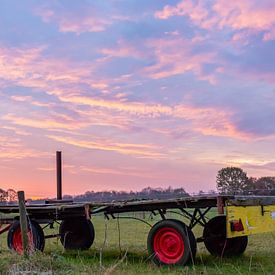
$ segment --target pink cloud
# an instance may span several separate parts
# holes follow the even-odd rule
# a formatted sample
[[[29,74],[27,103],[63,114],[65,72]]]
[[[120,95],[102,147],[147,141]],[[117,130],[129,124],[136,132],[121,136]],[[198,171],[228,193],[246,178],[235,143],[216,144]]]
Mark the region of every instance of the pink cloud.
[[[264,41],[275,40],[275,27],[273,28],[268,32],[265,33],[263,39]]]
[[[201,25],[205,26],[209,24],[208,20],[209,16],[209,12],[207,8],[205,6],[205,1],[198,0],[198,1],[189,0],[185,0],[180,2],[179,2],[176,6],[166,5],[162,10],[155,12],[155,17],[161,19],[168,19],[169,17],[176,16],[188,16],[192,22],[193,22],[197,25]],[[205,23],[208,22],[207,24]]]
[[[245,29],[245,28],[258,30],[261,31],[269,32],[275,22],[275,7],[269,6],[265,6],[258,3],[258,1],[244,0],[235,2],[235,3],[229,1],[221,0],[222,1],[217,1],[213,7],[213,9],[219,16],[219,26],[224,27],[229,26],[234,29]],[[274,1],[272,1],[266,1],[270,3]]]
[[[119,40],[116,46],[112,48],[104,48],[99,51],[101,53],[105,55],[110,58],[115,57],[130,57],[142,59],[146,57],[146,53],[143,51],[142,51],[135,46],[128,42],[123,40]]]
[[[97,15],[95,10],[87,7],[88,11],[87,10],[81,14],[77,13],[73,11],[67,11],[63,10],[57,11],[53,9],[49,8],[42,7],[36,9],[35,13],[42,18],[42,20],[46,23],[56,22],[58,24],[60,32],[73,32],[79,34],[86,32],[100,32],[105,30],[108,26],[112,24],[112,21],[108,18],[101,17]]]
[[[22,144],[22,142],[21,138],[17,137],[13,137],[9,135],[5,135],[1,134],[0,139],[0,161],[3,162],[9,161],[11,160],[28,158],[37,157],[42,157],[48,155],[43,152],[37,152],[39,151],[33,149],[27,148]]]
[[[92,166],[87,167],[85,166],[81,166],[80,168],[79,166],[79,170],[93,175],[97,174],[102,175],[100,174],[107,175],[115,175],[128,176],[141,178],[150,179],[159,179],[168,178],[167,175],[164,175],[158,171],[147,170],[144,166],[144,168],[121,167],[116,167],[115,169],[106,167]]]
[[[110,100],[105,100],[94,98],[89,98],[81,96],[68,96],[64,94],[60,96],[60,100],[71,104],[84,105],[90,106],[93,109],[98,108],[105,112],[105,111],[109,111],[114,114],[114,112],[120,114],[124,117],[131,118],[133,122],[138,118],[146,118],[151,120],[155,120],[164,116],[169,117],[175,120],[180,120],[192,123],[192,129],[203,135],[210,136],[220,136],[244,139],[252,138],[252,136],[241,131],[239,131],[231,120],[232,112],[228,110],[208,107],[209,108],[198,107],[182,104],[172,106],[160,104],[148,104],[137,102],[130,102]]]
[[[28,131],[24,129],[20,129],[19,127],[9,126],[10,125],[6,126],[4,124],[1,128],[12,132],[13,135],[20,136],[29,136],[31,135],[30,131]]]
[[[11,96],[11,99],[17,101],[22,102],[31,101],[32,99],[32,97],[30,96],[21,96],[15,95],[17,96]]]
[[[26,49],[4,48],[0,48],[0,72],[1,78],[13,81],[19,79],[26,78],[30,70],[23,69],[30,67],[30,64],[34,63],[40,56],[44,48],[45,47],[39,47],[37,48]],[[39,77],[39,74],[33,74],[32,77]]]
[[[112,22],[108,20],[101,18],[95,18],[91,17],[85,18],[81,17],[75,18],[72,19],[70,15],[67,15],[62,18],[57,17],[55,20],[58,22],[59,26],[59,30],[62,32],[73,32],[79,34],[83,33],[84,32],[100,32],[105,31],[105,30],[108,26],[112,24]]]
[[[36,15],[40,16],[45,23],[51,23],[53,22],[58,24],[59,30],[61,32],[72,32],[78,34],[89,32],[102,32],[106,30],[110,25],[117,21],[122,21],[129,20],[129,16],[113,15],[109,16],[102,11],[98,11],[92,4],[90,5],[86,5],[82,7],[78,11],[70,10],[70,11],[60,7],[41,7],[36,9],[35,12]]]
[[[275,7],[272,0],[268,0],[263,3],[255,0],[245,0],[235,1],[219,0],[214,1],[212,6],[207,6],[206,1],[198,0],[200,1],[187,0],[183,0],[175,6],[166,5],[162,10],[155,12],[155,17],[162,19],[167,19],[172,16],[187,16],[196,25],[205,29],[210,29],[230,27],[234,30],[240,31],[238,30],[248,29],[264,33],[263,40],[269,40],[274,39],[275,25]]]
[[[95,62],[76,62],[63,58],[56,58],[45,56],[44,53],[46,46],[39,46],[41,47],[27,48],[14,48],[0,47],[0,71],[2,86],[6,86],[6,83],[11,83],[22,86],[34,88],[39,88],[44,90],[50,94],[57,94],[59,89],[63,88],[65,83],[68,85],[76,85],[85,84],[95,89],[106,89],[108,86],[108,82],[103,79],[97,79],[94,73],[99,65]],[[75,93],[80,89],[73,89],[73,91],[71,86],[70,93]]]
[[[145,60],[152,59],[155,61],[155,65],[148,66],[143,68],[138,71],[141,75],[155,79],[159,79],[189,72],[193,72],[198,79],[207,81],[212,84],[216,84],[216,78],[214,74],[207,73],[203,72],[203,66],[206,64],[213,64],[214,60],[218,62],[216,56],[213,52],[195,53],[193,51],[194,47],[202,44],[204,39],[201,37],[197,37],[191,40],[184,39],[177,35],[173,35],[163,39],[152,39],[145,41],[143,50],[130,43],[125,41],[119,40],[116,46],[112,48],[104,48],[99,51],[106,56],[101,59],[101,62],[105,62],[112,58],[123,58],[125,57]]]
[[[147,46],[152,49],[155,55],[156,61],[154,65],[144,68],[143,71],[144,74],[156,79],[167,77],[179,74],[183,74],[188,72],[192,72],[201,80],[206,80],[212,84],[216,84],[216,78],[214,74],[208,74],[203,71],[203,65],[208,64],[213,64],[214,59],[216,63],[217,61],[215,54],[211,52],[207,52],[203,53],[202,52],[196,53],[193,52],[193,48],[201,42],[186,40],[182,38],[171,38],[169,39],[161,39],[151,40],[147,42]]]
[[[4,117],[5,121],[13,125],[44,129],[62,129],[82,129],[92,126],[100,126],[128,130],[138,124],[138,118],[143,117],[152,120],[165,116],[185,122],[190,121],[196,131],[204,135],[229,136],[236,138],[246,138],[245,134],[238,131],[231,121],[231,112],[214,108],[202,108],[180,104],[172,107],[168,105],[128,101],[124,94],[119,91],[103,98],[85,96],[79,86],[84,83],[91,87],[105,90],[109,89],[110,81],[93,79],[91,72],[95,71],[95,65],[76,63],[61,59],[47,58],[43,56],[44,47],[26,49],[0,48],[0,71],[3,80],[27,87],[41,88],[49,94],[55,96],[64,104],[78,114],[78,118],[56,116],[50,110],[55,105],[40,102],[29,97],[13,96],[12,99],[19,104],[28,103],[35,106],[49,108],[47,116],[37,114],[31,118],[27,115],[9,114]],[[198,78],[214,83],[216,76],[203,73],[203,65],[210,63],[215,59],[215,55],[208,53],[192,53],[192,47],[202,42],[187,41],[181,38],[174,38],[169,40],[164,39],[147,41],[146,46],[155,52],[156,64],[143,69],[142,73],[152,78],[160,78],[192,71]],[[114,85],[118,81],[125,81],[124,76],[117,80],[112,80]],[[132,51],[121,51],[120,56],[124,54],[130,55]],[[90,106],[90,109],[80,110],[82,105]],[[64,82],[69,85],[69,89],[64,86]],[[130,82],[127,75],[126,80]],[[219,119],[216,118],[219,112]],[[209,122],[204,126],[205,121]]]
[[[27,127],[50,130],[53,129],[63,129],[74,130],[87,127],[89,125],[90,125],[89,121],[85,121],[80,118],[73,118],[70,116],[60,113],[55,113],[49,109],[48,113],[42,115],[38,113],[34,113],[24,114],[19,115],[10,113],[3,116],[1,121],[12,123],[10,124],[17,125]],[[43,123],[40,122],[43,121]]]
[[[48,135],[47,137],[56,141],[67,144],[83,148],[107,151],[113,151],[121,154],[132,155],[136,156],[140,158],[145,158],[160,159],[164,157],[164,154],[159,147],[149,144],[137,144],[125,143],[100,137],[93,136],[92,139],[90,137],[88,140],[78,139],[66,136]]]
[[[230,110],[220,109],[216,107],[200,107],[184,104],[179,104],[172,106],[161,104],[135,102],[126,100],[116,99],[111,100],[92,97],[86,97],[82,95],[71,95],[64,92],[58,94],[59,100],[70,106],[78,114],[77,118],[62,114],[56,114],[49,109],[47,117],[36,114],[31,117],[25,116],[20,116],[13,114],[8,114],[3,117],[3,121],[8,122],[13,125],[43,129],[48,130],[70,130],[84,129],[93,126],[110,127],[119,129],[125,131],[131,131],[131,128],[139,127],[139,119],[146,119],[147,123],[159,121],[162,117],[166,117],[175,121],[182,121],[182,123],[189,125],[193,131],[205,136],[220,136],[241,139],[250,139],[252,136],[237,129],[237,128],[231,120],[233,114]],[[154,132],[154,130],[148,126],[149,131]],[[143,125],[142,129],[148,128]],[[85,109],[81,108],[85,105]]]
[[[32,96],[23,96],[13,95],[15,96],[11,96],[11,98],[12,100],[17,102],[21,102],[25,104],[28,103],[34,106],[43,107],[49,107],[53,106],[53,104],[48,102],[49,103],[43,102],[41,102],[33,99]]]

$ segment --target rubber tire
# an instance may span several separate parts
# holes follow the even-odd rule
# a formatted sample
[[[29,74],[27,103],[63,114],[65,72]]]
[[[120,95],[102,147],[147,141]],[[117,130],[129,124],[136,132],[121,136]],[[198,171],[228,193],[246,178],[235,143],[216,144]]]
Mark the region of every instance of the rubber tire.
[[[204,228],[203,233],[204,243],[207,249],[212,255],[221,257],[234,256],[241,255],[245,250],[247,246],[248,242],[248,237],[244,236],[232,238],[226,238],[226,216],[216,216],[208,221]]]
[[[197,242],[195,237],[192,231],[186,224],[179,220],[173,219],[174,221],[179,223],[184,228],[185,232],[187,232],[189,239],[189,245],[191,249],[191,253],[192,253],[190,257],[190,261],[187,263],[194,263],[196,255],[197,249]]]
[[[42,229],[38,223],[34,221],[31,221],[29,224],[30,229],[32,233],[34,248],[36,250],[38,250],[43,251],[45,243],[45,241],[44,234]],[[15,249],[13,241],[14,235],[18,229],[19,230],[21,231],[20,224],[20,223],[17,219],[16,221],[14,221],[10,228],[8,232],[7,239],[7,244],[9,248],[10,249],[17,252],[17,253],[22,254],[22,251],[20,252]]]
[[[149,256],[154,264],[159,265],[179,265],[183,266],[189,263],[192,258],[193,253],[196,249],[196,244],[195,246],[193,245],[197,242],[194,242],[195,238],[191,230],[183,223],[177,220],[171,219],[166,219],[168,220],[163,220],[158,222],[153,226],[149,232],[147,240],[147,247],[149,255]],[[156,254],[154,250],[154,238],[156,234],[160,229],[165,228],[165,227],[169,227],[174,229],[180,233],[184,243],[184,253],[180,259],[176,262],[172,264],[163,262]]]
[[[76,217],[69,219],[63,220],[60,226],[59,230],[60,236],[60,240],[64,248],[66,249],[85,250],[90,248],[93,243],[95,236],[94,226],[93,225],[91,221],[86,219],[85,217]]]
[[[36,230],[36,232],[38,236],[37,249],[41,251],[43,251],[45,247],[45,238],[43,230],[39,224],[35,221],[32,221],[32,223]]]

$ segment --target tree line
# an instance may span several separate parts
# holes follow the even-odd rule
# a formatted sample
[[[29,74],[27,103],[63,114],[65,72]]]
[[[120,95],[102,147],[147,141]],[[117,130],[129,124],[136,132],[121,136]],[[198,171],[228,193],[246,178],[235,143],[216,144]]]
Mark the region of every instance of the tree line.
[[[163,188],[155,188],[147,187],[139,191],[135,191],[137,192],[132,191],[128,192],[124,191],[99,191],[101,192],[88,191],[83,194],[75,196],[71,196],[65,195],[63,199],[70,199],[76,201],[99,201],[97,202],[106,201],[117,201],[130,200],[153,199],[167,199],[185,197],[190,195],[182,188],[175,188],[169,187],[165,189]]]
[[[216,179],[216,186],[219,194],[242,195],[270,195],[275,196],[275,177],[266,176],[257,178],[253,177],[248,177],[246,172],[237,167],[226,167],[218,171]],[[68,195],[63,196],[63,199],[72,200],[77,202],[84,201],[94,201],[101,202],[130,200],[153,199],[169,199],[190,196],[185,190],[184,188],[173,188],[170,186],[167,188],[157,188],[147,187],[139,191],[132,191],[128,192],[124,191],[101,191],[97,192],[93,191],[88,191],[83,194],[74,196]],[[17,195],[16,191],[12,189],[4,190],[0,188],[0,202],[12,202],[17,201]],[[212,195],[217,193],[213,190],[206,192],[198,191],[198,195],[212,194]],[[43,202],[44,200],[38,200],[35,202]]]
[[[226,167],[218,171],[216,179],[216,186],[219,194],[242,195],[275,195],[275,177],[266,176],[257,178],[255,177],[248,177],[246,172],[238,167]],[[128,192],[124,191],[102,191],[100,192],[88,191],[83,194],[75,196],[64,196],[64,198],[76,201],[117,201],[130,200],[153,199],[167,199],[185,197],[191,195],[186,192],[184,188],[174,188],[170,187],[166,188],[156,188],[148,187],[137,192],[132,191]],[[212,194],[210,195],[218,194],[213,190],[206,192],[199,191],[198,195]]]
[[[258,178],[252,177],[248,177],[246,172],[241,169],[242,168],[236,167],[226,167],[218,171],[216,182],[217,182],[217,188],[218,192],[222,194],[243,195],[275,195],[275,177],[266,176]]]

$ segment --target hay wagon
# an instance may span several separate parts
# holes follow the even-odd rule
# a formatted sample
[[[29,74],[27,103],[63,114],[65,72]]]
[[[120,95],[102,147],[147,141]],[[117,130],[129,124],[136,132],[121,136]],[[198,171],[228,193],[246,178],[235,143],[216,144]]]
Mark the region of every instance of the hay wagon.
[[[119,218],[119,213],[150,212],[154,215],[160,215],[161,219],[151,227],[148,234],[147,245],[149,255],[154,263],[161,265],[185,265],[195,260],[197,248],[197,242],[203,242],[210,253],[219,256],[238,255],[243,253],[247,247],[249,235],[266,232],[275,231],[275,197],[235,196],[196,196],[176,199],[162,200],[148,200],[105,203],[78,203],[62,201],[49,201],[39,205],[31,204],[26,206],[29,223],[29,240],[35,249],[43,251],[46,238],[60,237],[61,244],[67,249],[88,249],[92,246],[95,236],[93,222],[93,215],[102,213],[107,219],[114,218]],[[5,218],[1,215],[0,222],[1,226],[0,235],[8,230],[7,243],[9,248],[19,253],[23,252],[19,217],[19,207],[15,205],[0,205],[0,214],[12,214],[13,218]],[[56,222],[60,223],[59,234],[45,235],[41,225],[51,226]],[[169,212],[176,212],[189,221],[187,225],[180,219],[170,219],[166,217]],[[203,226],[203,236],[194,237],[193,228],[198,225]],[[207,214],[211,209],[215,209],[217,215],[207,220]]]
[[[124,213],[146,212],[161,216],[161,220],[151,226],[148,234],[147,245],[149,256],[156,265],[185,265],[195,260],[197,248],[197,242],[203,242],[210,253],[222,257],[230,255],[238,255],[243,253],[247,247],[249,235],[254,234],[275,231],[275,196],[197,196],[163,200],[148,200],[113,202],[106,203],[98,202],[77,203],[72,201],[62,200],[61,152],[57,152],[57,200],[47,201],[42,204],[26,204],[28,223],[28,240],[34,249],[43,251],[46,239],[50,238],[59,237],[64,249],[88,249],[92,246],[95,236],[93,221],[93,215],[103,214],[108,219],[116,219],[120,218],[119,214]],[[19,253],[23,253],[23,249],[18,205],[0,205],[0,234],[8,231],[7,238],[7,244],[9,248]],[[58,234],[45,235],[43,230],[47,227],[53,227],[54,223],[60,224]],[[202,236],[194,237],[193,228],[198,225],[203,227]],[[180,219],[171,219],[167,217],[170,212],[179,214]],[[212,208],[217,215],[208,220],[207,215]],[[183,219],[189,221],[184,224]],[[148,224],[145,220],[139,220]],[[136,217],[127,217],[137,219]]]

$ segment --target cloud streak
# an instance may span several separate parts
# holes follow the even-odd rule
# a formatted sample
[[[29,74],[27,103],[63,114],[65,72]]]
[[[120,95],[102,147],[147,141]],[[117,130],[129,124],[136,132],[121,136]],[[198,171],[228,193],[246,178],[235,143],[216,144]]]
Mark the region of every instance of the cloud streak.
[[[48,138],[52,139],[56,141],[83,148],[107,151],[113,151],[122,154],[130,155],[134,155],[143,158],[151,158],[156,159],[163,158],[164,154],[158,151],[156,145],[144,144],[132,144],[117,142],[113,140],[104,139],[96,137],[92,137],[90,140],[86,140],[76,139],[68,136],[64,137],[65,136],[48,135]]]
[[[175,75],[182,74],[189,72],[193,72],[200,80],[204,80],[208,81],[212,84],[216,84],[216,79],[214,74],[207,74],[203,72],[203,66],[206,64],[213,64],[216,57],[214,53],[210,52],[194,53],[192,49],[197,46],[193,41],[187,40],[180,38],[173,39],[164,39],[152,40],[147,43],[148,46],[153,49],[156,59],[155,64],[144,69],[144,74],[148,75],[154,79],[158,79],[168,77]]]
[[[275,8],[272,0],[265,1],[261,4],[254,0],[241,0],[236,2],[232,2],[224,0],[215,1],[214,0],[212,6],[205,1],[200,0],[198,1],[188,0],[180,1],[176,6],[167,5],[161,10],[160,10],[155,13],[155,17],[164,20],[174,16],[186,16],[196,25],[204,29],[221,29],[229,27],[233,30],[238,30],[236,31],[247,29],[256,32],[263,32],[263,41],[272,40],[275,38],[274,34],[275,26]]]
[[[68,9],[68,7],[54,3],[44,5],[35,9],[35,14],[42,18],[43,22],[48,23],[57,23],[59,28],[59,32],[67,33],[69,32],[79,34],[84,33],[103,32],[115,22],[129,20],[129,17],[111,13],[108,9],[106,9],[98,3],[91,2],[90,4],[80,1],[81,3],[75,7],[76,10],[72,9]]]
[[[87,105],[93,108],[95,107],[124,113],[139,117],[147,117],[150,119],[155,119],[166,116],[185,121],[191,121],[195,130],[205,135],[221,136],[225,136],[237,138],[248,138],[252,134],[247,134],[244,132],[238,131],[234,124],[230,119],[232,114],[228,111],[222,110],[215,108],[203,108],[181,104],[173,106],[158,104],[147,104],[135,102],[122,102],[103,100],[94,98],[90,98],[78,96],[64,96],[60,96],[60,100],[75,104]]]

